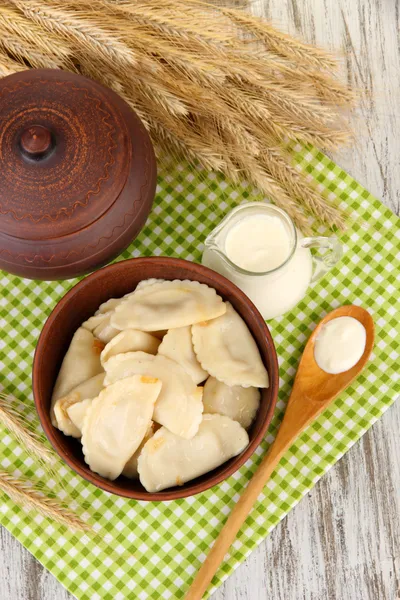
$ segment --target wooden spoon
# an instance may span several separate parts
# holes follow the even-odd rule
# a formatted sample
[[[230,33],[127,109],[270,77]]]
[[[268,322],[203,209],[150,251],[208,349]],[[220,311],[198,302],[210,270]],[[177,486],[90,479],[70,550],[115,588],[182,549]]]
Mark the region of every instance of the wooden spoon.
[[[357,306],[349,305],[338,308],[327,315],[318,325],[309,339],[300,362],[284,418],[275,441],[250,481],[241,497],[233,509],[187,594],[184,600],[200,600],[234,540],[241,526],[246,519],[261,492],[286,450],[295,442],[298,437],[343,390],[348,387],[364,368],[371,354],[374,343],[374,324],[371,316],[366,310]],[[329,321],[341,316],[349,316],[359,320],[366,330],[366,344],[364,352],[357,364],[347,371],[336,375],[329,374],[320,369],[314,360],[314,346],[316,338],[322,326]]]

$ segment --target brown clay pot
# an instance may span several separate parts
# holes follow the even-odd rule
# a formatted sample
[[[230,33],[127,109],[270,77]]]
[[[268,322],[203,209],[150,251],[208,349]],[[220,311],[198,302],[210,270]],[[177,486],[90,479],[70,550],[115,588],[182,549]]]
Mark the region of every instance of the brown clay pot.
[[[143,226],[151,208],[156,186],[156,163],[150,138],[139,118],[117,94],[94,81],[73,73],[48,69],[31,69],[0,79],[0,268],[25,277],[37,279],[64,279],[84,274],[108,262],[128,246]]]
[[[109,492],[138,500],[161,501],[186,497],[202,492],[224,480],[241,467],[254,452],[266,433],[274,412],[278,393],[279,373],[276,351],[268,328],[260,313],[246,295],[227,279],[204,266],[179,259],[153,257],[126,260],[101,269],[82,280],[63,297],[54,309],[44,326],[39,339],[35,354],[33,368],[33,388],[35,404],[44,430],[53,447],[61,457],[74,471],[93,484]],[[257,344],[270,378],[270,387],[262,391],[260,407],[255,420],[249,432],[250,443],[243,453],[214,470],[180,487],[173,488],[157,493],[148,493],[139,482],[120,477],[114,481],[110,481],[92,472],[84,461],[80,443],[52,426],[49,413],[52,391],[61,363],[76,329],[95,312],[100,304],[113,297],[119,297],[134,290],[139,281],[147,278],[182,279],[195,280],[213,287],[225,300],[229,300],[245,321]]]

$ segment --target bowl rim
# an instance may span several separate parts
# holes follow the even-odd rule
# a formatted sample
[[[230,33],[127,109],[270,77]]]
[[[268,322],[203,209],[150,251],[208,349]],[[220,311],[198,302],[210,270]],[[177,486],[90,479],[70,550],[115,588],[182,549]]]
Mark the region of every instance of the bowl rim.
[[[228,279],[203,265],[183,259],[161,256],[128,258],[97,270],[76,283],[56,304],[42,328],[34,354],[32,376],[34,403],[43,429],[48,440],[53,448],[60,457],[71,469],[85,480],[97,487],[115,495],[141,501],[166,501],[186,498],[206,491],[223,481],[241,468],[248,459],[252,456],[263,439],[272,419],[277,401],[279,385],[279,366],[275,346],[269,328],[258,310],[249,298],[234,284]],[[147,264],[155,263],[160,259],[168,262],[168,266],[190,268],[193,272],[194,277],[199,273],[211,273],[213,278],[218,280],[245,303],[258,321],[265,336],[271,362],[269,369],[270,391],[270,402],[266,416],[257,434],[242,453],[237,456],[227,467],[206,481],[192,484],[188,482],[180,488],[171,491],[167,489],[156,493],[135,491],[116,486],[115,481],[109,481],[96,474],[85,469],[65,452],[60,449],[55,433],[55,429],[46,416],[47,412],[40,400],[40,396],[38,383],[41,364],[41,358],[45,355],[47,338],[60,312],[74,297],[82,288],[90,286],[94,280],[105,277],[115,269],[120,269],[122,265],[133,262]]]

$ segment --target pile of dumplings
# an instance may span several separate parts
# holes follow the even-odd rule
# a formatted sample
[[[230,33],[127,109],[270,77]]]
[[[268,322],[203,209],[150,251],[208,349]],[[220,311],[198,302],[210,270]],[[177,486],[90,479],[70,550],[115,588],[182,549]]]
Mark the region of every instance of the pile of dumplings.
[[[119,299],[111,299],[100,306],[94,316],[85,321],[75,333],[61,366],[53,392],[51,407],[51,422],[66,435],[80,439],[85,460],[91,470],[108,479],[114,480],[121,476],[139,480],[148,492],[155,492],[184,483],[212,470],[243,451],[249,443],[247,431],[256,415],[260,400],[260,388],[269,387],[268,375],[255,342],[245,323],[229,302],[224,302],[214,289],[195,281],[170,281],[149,279],[140,282],[134,291]]]

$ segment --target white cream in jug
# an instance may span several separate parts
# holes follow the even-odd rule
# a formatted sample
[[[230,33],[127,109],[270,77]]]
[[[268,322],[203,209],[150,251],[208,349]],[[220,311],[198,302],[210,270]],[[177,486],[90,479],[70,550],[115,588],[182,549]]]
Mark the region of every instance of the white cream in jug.
[[[290,238],[286,227],[280,218],[271,215],[250,215],[233,225],[226,235],[225,244],[225,250],[229,259],[238,266],[245,270],[260,273],[272,270],[281,265],[289,256],[291,249]]]
[[[314,357],[319,367],[324,371],[331,374],[336,374],[344,372],[352,368],[360,359],[364,353],[366,342],[366,331],[363,325],[355,318],[346,316],[333,319],[327,322],[321,329],[316,339],[314,349]]]
[[[217,243],[225,256],[237,266],[250,273],[243,273],[236,269],[212,248],[205,248],[202,263],[225,276],[238,286],[255,304],[265,319],[270,319],[283,314],[293,308],[305,295],[312,276],[312,258],[309,250],[298,245],[293,255],[289,258],[293,248],[294,239],[284,222],[279,216],[264,214],[253,214],[236,221]]]

